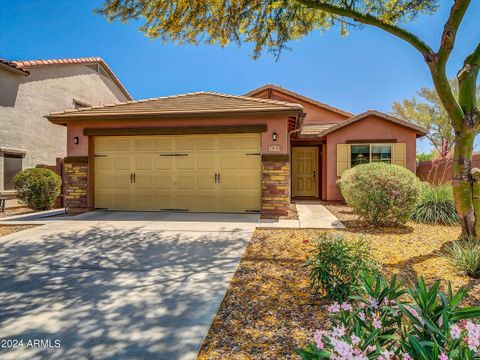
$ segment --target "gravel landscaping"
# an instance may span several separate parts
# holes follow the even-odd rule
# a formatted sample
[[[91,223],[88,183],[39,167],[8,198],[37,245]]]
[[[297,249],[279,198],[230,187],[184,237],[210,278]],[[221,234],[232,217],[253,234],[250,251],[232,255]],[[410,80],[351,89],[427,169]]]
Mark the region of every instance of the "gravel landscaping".
[[[308,271],[303,265],[311,248],[309,241],[316,238],[323,230],[257,230],[254,235],[244,255],[224,300],[199,354],[199,359],[265,359],[280,358],[284,359],[297,358],[292,349],[306,345],[312,338],[312,331],[325,326],[326,314],[322,305],[324,301],[320,299],[313,303],[310,295]],[[445,246],[458,238],[461,229],[457,226],[435,226],[410,222],[405,226],[397,228],[383,228],[368,226],[357,218],[350,208],[339,204],[325,204],[329,210],[341,220],[348,229],[340,230],[349,237],[363,236],[372,246],[374,255],[382,264],[384,275],[396,274],[403,281],[409,283],[422,274],[428,283],[438,279],[444,281],[444,286],[448,280],[452,282],[455,289],[463,285],[470,288],[469,305],[480,305],[480,281],[466,277],[453,268],[442,255]]]
[[[38,225],[0,225],[0,237],[1,237],[14,233],[32,228]]]

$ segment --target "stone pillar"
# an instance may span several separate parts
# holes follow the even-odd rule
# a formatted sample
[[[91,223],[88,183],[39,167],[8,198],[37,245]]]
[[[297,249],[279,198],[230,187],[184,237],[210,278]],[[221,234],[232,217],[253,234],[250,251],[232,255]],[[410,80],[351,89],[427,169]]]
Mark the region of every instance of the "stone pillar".
[[[67,212],[72,213],[84,212],[89,210],[88,205],[88,157],[68,157],[64,159],[64,177],[63,181],[64,189],[64,202],[67,209]]]
[[[288,155],[262,155],[262,205],[261,214],[277,215],[285,215],[288,213],[290,202],[290,164]]]

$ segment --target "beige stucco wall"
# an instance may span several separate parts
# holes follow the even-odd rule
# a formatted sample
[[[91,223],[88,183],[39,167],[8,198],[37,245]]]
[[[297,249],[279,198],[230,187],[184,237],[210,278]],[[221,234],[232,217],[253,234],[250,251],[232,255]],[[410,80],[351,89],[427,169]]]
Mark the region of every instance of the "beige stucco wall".
[[[68,123],[68,156],[88,156],[89,137],[83,135],[83,128],[138,128],[196,126],[226,126],[267,124],[267,131],[262,133],[261,141],[262,143],[262,154],[288,154],[289,148],[287,139],[288,131],[288,116],[284,115],[279,116],[235,117],[218,118],[208,119],[196,118],[185,119],[181,118],[169,119],[147,120],[126,120],[104,121],[92,120],[76,121]],[[273,151],[269,150],[269,145],[275,145],[279,146],[279,151]],[[73,144],[73,137],[79,137],[79,144]],[[277,134],[277,141],[272,141],[272,135],[275,131]]]
[[[0,147],[23,150],[27,151],[23,163],[24,168],[33,167],[38,164],[55,164],[56,157],[66,157],[66,127],[52,124],[43,116],[56,111],[61,111],[74,108],[73,103],[73,98],[95,105],[104,104],[128,100],[112,80],[97,73],[83,64],[69,64],[67,65],[49,65],[29,68],[30,76],[25,76],[0,69]],[[3,167],[0,160],[0,190],[3,190]]]
[[[352,124],[327,135],[326,145],[324,147],[324,155],[326,158],[326,171],[322,175],[326,185],[323,189],[323,199],[330,201],[335,200],[343,200],[340,192],[336,184],[338,178],[336,174],[337,163],[336,158],[337,148],[337,144],[343,144],[347,141],[360,140],[395,140],[399,143],[406,143],[406,167],[415,173],[416,169],[416,131],[403,127],[382,119],[375,116],[370,116]]]

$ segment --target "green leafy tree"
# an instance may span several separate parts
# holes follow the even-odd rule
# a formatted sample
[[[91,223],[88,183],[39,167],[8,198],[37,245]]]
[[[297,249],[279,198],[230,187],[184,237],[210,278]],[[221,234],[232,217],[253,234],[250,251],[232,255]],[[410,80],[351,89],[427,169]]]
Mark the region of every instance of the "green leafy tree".
[[[476,83],[480,66],[480,42],[472,45],[471,53],[466,57],[457,77],[459,85],[458,98],[454,95],[446,71],[447,63],[454,47],[458,29],[470,5],[472,0],[452,0],[450,13],[441,32],[439,48],[435,50],[423,40],[400,25],[420,16],[433,13],[439,7],[439,0],[209,0],[196,1],[186,0],[106,0],[98,11],[110,20],[119,19],[123,21],[138,19],[145,23],[140,29],[150,37],[180,43],[198,44],[203,41],[224,46],[232,42],[239,44],[244,42],[254,44],[254,57],[258,56],[266,49],[278,56],[290,40],[298,39],[316,30],[325,31],[339,23],[343,35],[349,30],[367,25],[379,28],[406,42],[416,49],[424,61],[431,75],[436,90],[455,132],[454,144],[453,183],[456,207],[459,214],[464,236],[480,236],[480,190],[480,170],[471,168],[474,139],[480,124],[480,117],[475,98]]]
[[[455,134],[450,122],[449,116],[445,110],[436,90],[429,88],[422,88],[416,93],[423,100],[419,102],[414,96],[412,99],[405,99],[400,103],[394,102],[392,106],[393,114],[399,117],[428,129],[427,138],[441,157],[446,157],[454,145],[455,139]],[[450,85],[456,98],[458,98],[458,82],[455,80],[450,80]],[[480,103],[480,86],[478,86],[476,95],[477,101],[477,108]]]

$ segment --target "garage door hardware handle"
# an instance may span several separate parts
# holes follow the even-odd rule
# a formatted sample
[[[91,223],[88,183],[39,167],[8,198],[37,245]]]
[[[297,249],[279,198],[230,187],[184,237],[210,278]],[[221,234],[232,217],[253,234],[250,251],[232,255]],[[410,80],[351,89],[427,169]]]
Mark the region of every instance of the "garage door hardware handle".
[[[218,183],[221,183],[221,180],[220,173],[218,173]]]
[[[130,182],[133,183],[133,173],[131,173],[130,176]]]
[[[214,179],[215,177],[214,182],[216,185],[218,180],[218,175],[216,172],[214,177]]]
[[[133,173],[133,182],[136,183],[136,173]]]
[[[189,156],[189,154],[181,153],[173,153],[169,154],[160,154],[160,156]]]
[[[95,154],[94,157],[107,157],[108,155],[99,154]]]
[[[253,155],[255,156],[259,156],[262,154],[260,153],[246,153],[245,155],[249,156]]]

